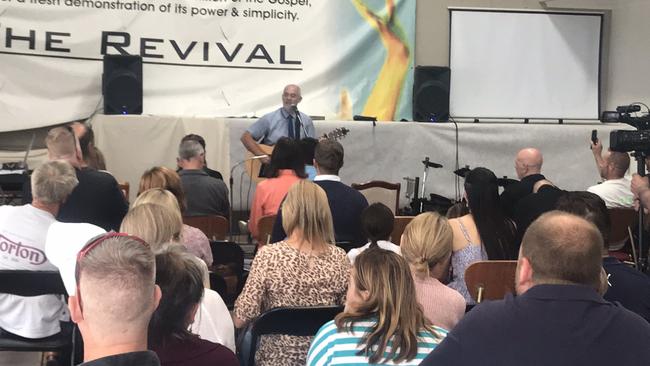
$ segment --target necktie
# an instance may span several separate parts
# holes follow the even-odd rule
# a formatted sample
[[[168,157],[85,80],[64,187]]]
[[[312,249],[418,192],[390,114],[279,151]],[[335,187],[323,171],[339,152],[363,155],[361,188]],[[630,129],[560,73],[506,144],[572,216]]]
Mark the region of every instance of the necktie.
[[[294,123],[293,118],[290,114],[288,117],[288,137],[294,139],[295,139],[294,128]]]
[[[297,115],[294,119],[293,117],[294,129],[294,138],[295,140],[299,140],[301,139],[300,134],[300,123],[298,118]]]

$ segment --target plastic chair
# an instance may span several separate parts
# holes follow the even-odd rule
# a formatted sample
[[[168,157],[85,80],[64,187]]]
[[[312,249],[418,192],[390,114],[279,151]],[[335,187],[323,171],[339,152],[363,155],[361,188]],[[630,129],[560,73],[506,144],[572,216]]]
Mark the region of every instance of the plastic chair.
[[[380,202],[390,208],[394,215],[397,215],[399,211],[400,183],[393,183],[382,181],[371,181],[362,184],[354,183],[350,186],[355,189],[356,189],[365,196],[369,204]]]
[[[17,295],[27,297],[43,295],[62,295],[67,298],[67,293],[59,272],[53,271],[0,270],[0,293]],[[75,332],[75,326],[69,334],[64,332],[42,339],[33,340],[29,339],[11,337],[0,334],[0,351],[29,352],[59,352],[63,355],[70,356],[70,364],[74,366],[74,343],[73,339]]]
[[[213,257],[213,264],[212,269],[214,273],[219,275],[220,279],[215,279],[216,290],[222,297],[228,307],[232,308],[237,297],[242,290],[245,276],[244,271],[244,253],[241,247],[237,243],[225,241],[210,241],[211,250]],[[219,286],[225,286],[225,290],[223,287],[219,292]]]
[[[314,336],[323,324],[333,319],[339,313],[344,310],[342,306],[318,306],[316,307],[282,307],[269,310],[262,314],[256,319],[249,324],[240,338],[239,346],[237,347],[241,365],[244,366],[255,366],[255,354],[259,344],[259,340],[262,335],[276,334],[296,336]]]
[[[496,260],[492,261],[480,261],[472,263],[465,271],[465,280],[469,293],[478,304],[484,300],[496,300],[503,299],[507,293],[515,293],[515,276],[517,261],[511,260]]]
[[[183,216],[183,222],[184,224],[198,228],[211,240],[225,240],[229,229],[229,223],[228,219],[222,216],[214,215],[206,215],[202,216]]]

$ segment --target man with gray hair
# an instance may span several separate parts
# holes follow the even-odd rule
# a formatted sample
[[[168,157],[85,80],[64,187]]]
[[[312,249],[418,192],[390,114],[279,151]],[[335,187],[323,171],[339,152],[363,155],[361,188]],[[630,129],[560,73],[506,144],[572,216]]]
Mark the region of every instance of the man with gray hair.
[[[47,162],[36,169],[31,176],[32,203],[21,206],[0,206],[0,269],[7,270],[54,271],[58,270],[48,260],[45,255],[46,236],[50,225],[56,222],[55,218],[62,205],[78,183],[74,168],[67,161],[56,160]],[[0,294],[0,333],[8,333],[16,336],[33,339],[48,337],[61,331],[60,320],[67,320],[65,314],[65,303],[56,295],[47,295],[35,297],[23,297],[7,294]]]
[[[92,239],[81,249],[77,256],[75,272],[76,290],[74,295],[70,297],[68,303],[72,320],[78,325],[84,342],[84,365],[90,366],[119,365],[131,365],[154,366],[160,364],[156,354],[147,350],[147,334],[149,321],[161,298],[160,288],[155,285],[155,258],[153,252],[145,242],[138,238],[124,234],[111,232]]]
[[[597,227],[583,218],[566,212],[552,211],[542,215],[526,230],[520,250],[515,279],[517,296],[507,295],[504,300],[484,302],[468,313],[447,336],[443,341],[420,365],[554,365],[558,366],[581,365],[608,365],[645,366],[650,364],[650,325],[642,318],[619,305],[608,302],[596,292],[601,285],[601,253],[603,240]]]
[[[186,209],[183,213],[184,216],[213,215],[229,216],[229,208],[228,191],[227,187],[223,181],[209,176],[203,169],[205,156],[205,151],[199,142],[192,140],[188,140],[180,142],[177,163],[181,170],[178,172],[181,180],[186,199]]]

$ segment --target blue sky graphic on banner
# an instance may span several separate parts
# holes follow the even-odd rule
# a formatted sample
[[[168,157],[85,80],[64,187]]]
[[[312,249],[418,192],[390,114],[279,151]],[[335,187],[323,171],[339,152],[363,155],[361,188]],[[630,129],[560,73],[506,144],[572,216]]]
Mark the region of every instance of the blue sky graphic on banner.
[[[0,132],[46,126],[86,117],[102,109],[102,58],[104,54],[129,54],[143,56],[144,114],[182,116],[259,116],[279,106],[282,87],[289,83],[301,84],[304,99],[300,106],[306,113],[331,119],[349,119],[355,114],[373,115],[385,120],[411,119],[412,74],[415,38],[415,0],[277,0],[183,1],[59,0],[45,1],[40,4],[12,0],[0,2]]]

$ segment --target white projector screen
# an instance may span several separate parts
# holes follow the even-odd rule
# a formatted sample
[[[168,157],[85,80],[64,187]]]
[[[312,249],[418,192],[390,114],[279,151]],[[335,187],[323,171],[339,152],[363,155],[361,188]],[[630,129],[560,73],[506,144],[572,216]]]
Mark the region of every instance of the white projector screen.
[[[451,22],[450,37],[450,63],[451,73],[450,96],[450,112],[453,117],[468,118],[579,119],[599,119],[599,81],[602,14],[587,13],[564,13],[471,9],[450,9]]]

